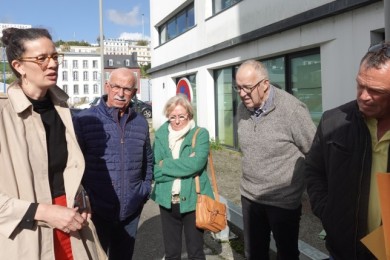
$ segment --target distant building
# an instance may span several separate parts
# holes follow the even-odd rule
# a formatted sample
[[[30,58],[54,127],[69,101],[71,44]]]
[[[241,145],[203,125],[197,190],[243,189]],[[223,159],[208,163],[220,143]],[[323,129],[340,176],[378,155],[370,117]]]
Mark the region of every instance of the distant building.
[[[59,67],[57,85],[65,91],[70,97],[68,101],[70,105],[81,103],[86,103],[91,101],[96,97],[100,97],[102,93],[101,89],[101,61],[99,53],[86,53],[66,52],[63,63]]]
[[[139,41],[137,40],[112,39],[106,39],[108,40],[104,40],[104,54],[113,55],[130,55],[133,53],[137,53],[138,60],[138,64],[141,65],[145,65],[151,62],[150,43],[150,41],[146,41],[147,45],[146,46],[140,45],[138,45]]]
[[[25,29],[33,27],[31,25],[23,24],[12,24],[4,23],[0,23],[0,38],[2,37],[2,33],[3,29],[10,28],[14,28]]]
[[[132,55],[104,55],[104,63],[105,79],[108,79],[111,72],[113,70],[117,68],[124,67],[131,69],[135,74],[137,78],[137,87],[138,89],[137,94],[141,93],[140,92],[140,68],[137,61],[137,53],[132,53]]]

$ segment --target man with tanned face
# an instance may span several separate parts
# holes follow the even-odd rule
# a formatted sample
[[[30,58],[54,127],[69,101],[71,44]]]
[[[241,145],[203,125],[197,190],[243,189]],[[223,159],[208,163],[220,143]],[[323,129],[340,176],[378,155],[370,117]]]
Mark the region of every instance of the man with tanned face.
[[[142,209],[150,194],[153,169],[153,154],[151,149],[148,124],[145,118],[131,108],[131,100],[137,92],[137,79],[132,71],[126,68],[120,68],[112,71],[110,76],[105,85],[107,95],[102,96],[100,103],[96,106],[81,112],[74,119],[75,131],[86,161],[86,167],[83,179],[83,184],[90,198],[92,209],[92,219],[95,225],[100,241],[110,260],[123,259],[131,259],[132,257],[139,219]]]
[[[390,136],[390,43],[386,42],[371,46],[361,61],[357,77],[357,99],[323,113],[311,150],[307,157],[305,170],[308,184],[307,188],[314,214],[321,219],[324,228],[327,234],[326,239],[326,245],[332,259],[375,259],[359,240],[381,225],[381,209],[379,203],[378,190],[375,172],[390,172],[390,154],[389,150]]]

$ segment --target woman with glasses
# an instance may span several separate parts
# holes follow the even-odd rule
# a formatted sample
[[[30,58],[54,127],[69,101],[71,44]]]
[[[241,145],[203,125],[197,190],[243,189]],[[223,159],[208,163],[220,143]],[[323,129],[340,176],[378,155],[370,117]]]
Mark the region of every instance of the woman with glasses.
[[[206,194],[213,198],[213,194],[206,170],[209,150],[209,134],[207,130],[203,128],[200,129],[196,137],[195,147],[192,149],[192,139],[197,128],[195,121],[193,119],[194,113],[191,104],[185,95],[180,94],[169,99],[164,108],[164,114],[169,120],[157,130],[155,135],[154,150],[155,161],[154,172],[154,177],[155,185],[151,197],[154,201],[160,205],[160,211],[163,237],[165,249],[165,259],[181,259],[182,239],[183,228],[185,237],[188,259],[205,259],[203,248],[203,230],[196,228],[195,221],[195,212],[197,196],[195,189],[194,177],[200,175],[201,194]]]
[[[62,259],[105,259],[105,255],[96,239],[94,227],[90,220],[89,203],[80,184],[84,169],[84,160],[75,136],[70,112],[66,102],[68,96],[56,85],[59,65],[63,59],[63,54],[58,54],[50,34],[46,29],[34,28],[24,29],[8,28],[3,31],[2,42],[6,48],[8,62],[17,79],[7,89],[7,96],[0,98],[0,240],[0,259]]]

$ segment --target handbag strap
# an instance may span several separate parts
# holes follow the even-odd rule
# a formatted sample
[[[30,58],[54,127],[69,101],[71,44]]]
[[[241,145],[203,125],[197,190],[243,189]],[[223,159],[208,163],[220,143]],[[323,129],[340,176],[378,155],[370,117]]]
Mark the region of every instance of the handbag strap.
[[[212,186],[216,202],[217,201],[219,201],[219,197],[218,190],[216,183],[215,171],[214,168],[211,152],[209,152],[208,155],[208,160],[210,168],[212,181]],[[195,178],[196,193],[199,194],[200,194],[200,187],[199,176],[198,174]],[[192,149],[196,148],[195,147],[196,141],[196,137],[200,129],[199,127],[195,132],[192,139]]]

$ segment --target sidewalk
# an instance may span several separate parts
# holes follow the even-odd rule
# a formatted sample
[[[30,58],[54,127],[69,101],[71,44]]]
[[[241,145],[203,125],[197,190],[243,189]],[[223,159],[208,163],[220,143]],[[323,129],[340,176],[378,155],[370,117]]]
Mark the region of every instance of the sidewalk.
[[[142,260],[146,259],[155,260],[159,260],[163,258],[164,254],[164,249],[161,231],[161,225],[158,205],[152,201],[150,199],[145,206],[141,215],[134,253],[133,260]],[[245,258],[233,250],[228,242],[219,243],[212,238],[210,233],[206,232],[204,237],[205,241],[205,246],[204,251],[206,255],[206,260],[242,260]],[[183,241],[182,260],[187,259],[184,239]]]

